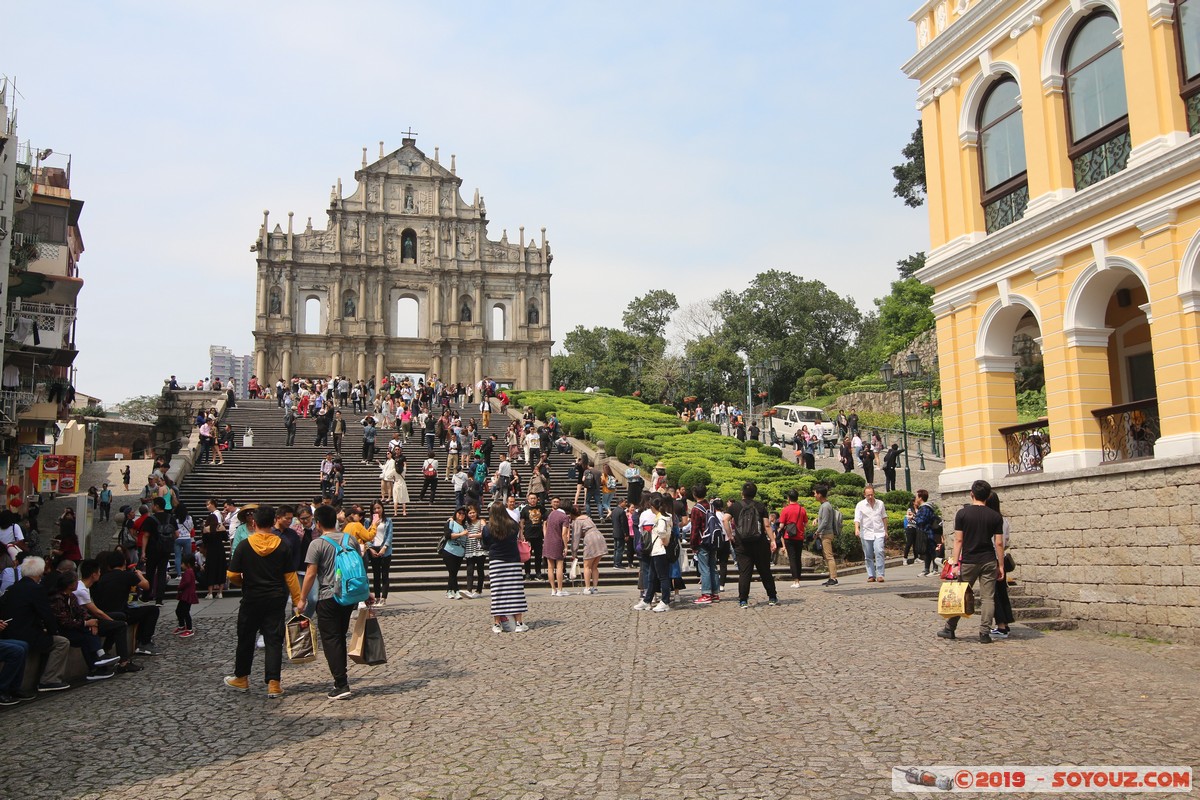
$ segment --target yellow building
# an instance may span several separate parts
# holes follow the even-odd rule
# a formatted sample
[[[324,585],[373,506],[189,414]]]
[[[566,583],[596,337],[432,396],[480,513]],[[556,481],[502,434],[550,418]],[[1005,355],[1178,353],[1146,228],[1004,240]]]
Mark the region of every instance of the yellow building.
[[[976,478],[988,479],[1001,496],[1025,582],[1059,603],[1064,612],[1101,629],[1200,641],[1200,511],[1193,513],[1200,471],[1200,135],[1200,0],[929,0],[914,15],[917,51],[903,69],[920,83],[917,95],[924,128],[931,248],[921,279],[933,286],[948,453],[941,484],[947,516]],[[1014,372],[1019,364],[1035,364],[1041,355],[1048,407],[1045,420],[1018,426]]]

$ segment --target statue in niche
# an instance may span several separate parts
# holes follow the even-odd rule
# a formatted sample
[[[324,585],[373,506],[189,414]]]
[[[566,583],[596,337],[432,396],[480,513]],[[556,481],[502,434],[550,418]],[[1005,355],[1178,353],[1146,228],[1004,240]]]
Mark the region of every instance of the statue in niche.
[[[269,295],[269,314],[274,315],[280,315],[282,312],[281,296],[278,288],[271,288]]]
[[[404,235],[402,238],[402,259],[408,261],[415,261],[416,257],[416,243],[415,236],[411,235]]]
[[[406,186],[404,194],[404,204],[403,208],[406,213],[416,213],[416,208],[412,186]]]
[[[540,315],[536,305],[531,304],[528,309],[527,316],[527,323],[530,325],[536,325],[540,324]]]
[[[465,322],[472,322],[472,309],[469,300],[463,299],[460,311],[460,321]]]
[[[356,300],[353,294],[348,294],[345,298],[343,304],[343,317],[347,319],[352,319],[356,318]]]

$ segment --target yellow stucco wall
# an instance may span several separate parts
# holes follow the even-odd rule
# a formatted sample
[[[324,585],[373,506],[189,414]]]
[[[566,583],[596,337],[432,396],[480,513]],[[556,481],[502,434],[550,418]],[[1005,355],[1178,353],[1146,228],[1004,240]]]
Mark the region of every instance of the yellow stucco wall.
[[[1190,275],[1194,265],[1181,263],[1200,227],[1200,151],[1200,142],[1189,135],[1180,89],[1173,18],[1141,0],[1083,0],[1078,9],[1066,0],[1046,4],[1014,1],[984,21],[979,3],[927,2],[912,19],[918,30],[918,52],[905,68],[919,82],[918,97],[925,133],[931,251],[922,279],[933,285],[947,436],[947,471],[952,480],[969,478],[973,470],[994,477],[1007,458],[999,428],[1017,422],[1012,369],[1003,363],[1004,347],[1026,302],[1039,319],[1054,453],[1077,454],[1073,465],[1081,466],[1099,450],[1099,429],[1091,410],[1124,402],[1122,349],[1151,341],[1163,438],[1200,440],[1200,358],[1197,311],[1187,310],[1180,294],[1180,270]],[[1133,155],[1126,170],[1076,192],[1067,151],[1066,115],[1058,57],[1072,28],[1101,6],[1113,9],[1119,19]],[[986,235],[974,122],[988,85],[1010,73],[1020,87],[1030,206],[1023,220]],[[1097,329],[1133,328],[1099,341],[1079,320],[1095,320]],[[1112,297],[1118,287],[1131,288],[1132,306],[1116,310]],[[993,348],[981,347],[991,324],[998,326]],[[1072,314],[1069,305],[1075,293],[1084,298]],[[1148,327],[1137,323],[1148,303]],[[946,7],[944,27],[937,24],[941,7]]]

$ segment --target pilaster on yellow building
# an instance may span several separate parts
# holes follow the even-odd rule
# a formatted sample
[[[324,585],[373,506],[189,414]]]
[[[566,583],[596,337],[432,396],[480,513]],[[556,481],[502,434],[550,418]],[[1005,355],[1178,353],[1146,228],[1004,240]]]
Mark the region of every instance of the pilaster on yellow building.
[[[994,483],[1011,518],[1017,546],[1026,550],[1025,577],[1072,615],[1106,629],[1200,640],[1200,518],[1190,514],[1200,475],[1200,0],[929,0],[913,14],[917,50],[903,69],[919,83],[917,97],[925,138],[931,249],[920,279],[933,286],[948,450],[941,491],[955,500],[979,477]],[[1041,357],[1048,407],[1042,420],[1018,424],[1014,372]],[[1040,547],[1048,527],[1063,546]],[[1107,572],[1116,565],[1141,567],[1136,584],[1128,570]]]

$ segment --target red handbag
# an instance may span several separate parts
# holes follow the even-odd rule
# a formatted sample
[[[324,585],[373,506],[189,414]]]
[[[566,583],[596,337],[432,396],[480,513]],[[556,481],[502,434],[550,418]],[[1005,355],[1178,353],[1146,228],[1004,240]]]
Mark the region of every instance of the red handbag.
[[[530,543],[523,538],[519,538],[517,542],[517,547],[521,563],[527,562],[531,559],[532,549]]]
[[[941,580],[954,581],[959,579],[960,573],[960,564],[945,561],[941,570],[940,576]]]

